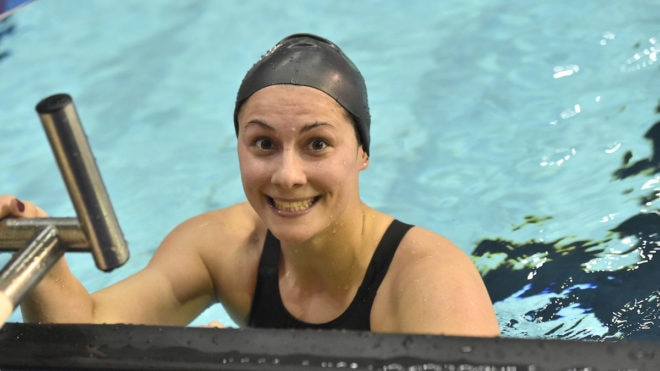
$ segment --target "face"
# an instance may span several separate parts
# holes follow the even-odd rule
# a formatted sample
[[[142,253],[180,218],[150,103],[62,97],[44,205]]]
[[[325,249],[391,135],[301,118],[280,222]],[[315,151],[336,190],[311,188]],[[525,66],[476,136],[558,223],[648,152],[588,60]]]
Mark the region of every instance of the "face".
[[[321,91],[310,87],[287,85],[274,85],[257,91],[242,105],[239,115],[238,154],[244,190],[248,200],[269,230],[283,242],[303,242],[320,233],[326,232],[340,223],[350,222],[361,207],[358,189],[359,172],[368,166],[368,157],[358,144],[353,124],[345,110],[333,99]]]

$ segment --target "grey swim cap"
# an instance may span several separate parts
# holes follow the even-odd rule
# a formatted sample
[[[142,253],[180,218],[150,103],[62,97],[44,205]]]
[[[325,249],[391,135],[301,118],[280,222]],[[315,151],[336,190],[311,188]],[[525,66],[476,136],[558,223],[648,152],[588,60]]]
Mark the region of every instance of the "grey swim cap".
[[[369,155],[370,129],[370,117],[366,85],[363,77],[351,60],[333,43],[328,40],[312,34],[294,34],[283,39],[271,49],[248,71],[241,84],[237,96],[234,114],[235,131],[238,135],[238,113],[243,103],[253,94],[257,91],[268,86],[286,84],[307,86],[320,90],[333,98],[347,111],[352,115],[359,142],[363,147],[364,151]]]

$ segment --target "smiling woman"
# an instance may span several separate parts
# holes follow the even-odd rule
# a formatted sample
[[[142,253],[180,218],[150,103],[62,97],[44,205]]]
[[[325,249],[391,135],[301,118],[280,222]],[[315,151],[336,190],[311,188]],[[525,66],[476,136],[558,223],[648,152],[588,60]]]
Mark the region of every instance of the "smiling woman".
[[[657,152],[644,134],[658,121],[658,19],[660,3],[638,0],[616,3],[610,1],[521,3],[514,1],[385,2],[377,0],[318,3],[290,0],[286,9],[267,0],[244,2],[121,1],[62,0],[33,2],[0,22],[0,165],[0,182],[6,191],[36,203],[53,216],[71,216],[74,212],[34,112],[34,103],[53,93],[68,91],[74,98],[132,253],[125,267],[100,275],[84,255],[66,254],[71,269],[89,291],[97,291],[145,268],[164,236],[181,221],[210,210],[222,209],[245,200],[232,125],[237,88],[247,68],[276,41],[274,37],[302,31],[323,35],[337,42],[360,68],[368,85],[372,121],[368,169],[360,173],[361,200],[375,209],[447,237],[475,260],[494,303],[503,336],[572,339],[660,339],[660,296],[658,292],[658,193]],[[192,327],[217,319],[231,327],[235,324],[219,304],[197,316]],[[22,322],[20,310],[9,321]],[[12,255],[2,253],[0,266]]]
[[[368,156],[358,144],[353,126],[344,110],[331,98],[319,90],[304,86],[276,85],[259,90],[243,106],[239,114],[239,138],[238,153],[244,187],[248,200],[269,227],[278,237],[292,243],[301,243],[331,226],[336,229],[337,225],[362,225],[361,213],[355,214],[361,207],[358,189],[358,174],[368,166]],[[288,234],[286,230],[296,233],[305,232],[298,238]],[[305,205],[313,208],[314,213],[310,214],[311,209],[296,210]],[[268,210],[275,211],[272,219]]]
[[[448,240],[428,230],[403,223],[362,203],[359,192],[359,173],[369,165],[369,113],[364,80],[357,69],[335,44],[317,36],[302,33],[284,38],[248,72],[239,90],[235,112],[240,171],[247,202],[208,212],[192,218],[175,228],[164,240],[145,269],[120,282],[90,295],[70,272],[63,258],[20,304],[25,320],[36,322],[131,323],[140,324],[185,325],[218,300],[238,324],[264,328],[311,328],[368,330],[376,332],[438,334],[464,336],[499,336],[497,319],[484,284],[468,256]],[[38,207],[10,196],[0,197],[0,217],[45,216]]]

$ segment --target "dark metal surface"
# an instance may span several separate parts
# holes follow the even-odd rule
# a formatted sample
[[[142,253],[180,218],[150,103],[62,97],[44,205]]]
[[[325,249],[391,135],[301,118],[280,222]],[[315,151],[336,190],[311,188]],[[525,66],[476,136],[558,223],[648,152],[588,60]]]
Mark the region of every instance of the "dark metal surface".
[[[256,370],[279,369],[286,370],[309,369],[426,370],[505,370],[509,371],[532,370],[660,370],[659,344],[638,342],[600,343],[575,341],[471,338],[336,331],[190,328],[123,325],[42,325],[9,323],[0,332],[0,369],[44,369],[189,370],[212,370],[223,369]]]
[[[110,271],[124,264],[127,260],[129,255],[127,245],[117,219],[87,139],[70,96],[66,94],[56,94],[41,101],[36,107],[76,212],[82,229],[90,244],[97,267],[105,271]]]
[[[63,256],[64,251],[58,244],[57,231],[55,227],[48,225],[43,228],[32,240],[32,241],[16,254],[11,259],[0,272],[0,292],[8,297],[15,307],[20,301],[29,289],[36,285],[54,264]],[[4,319],[0,318],[3,323]]]

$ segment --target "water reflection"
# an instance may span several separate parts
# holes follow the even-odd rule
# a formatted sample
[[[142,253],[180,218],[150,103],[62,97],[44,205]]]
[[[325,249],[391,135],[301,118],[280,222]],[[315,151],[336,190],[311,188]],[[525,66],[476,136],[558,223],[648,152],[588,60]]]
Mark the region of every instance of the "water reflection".
[[[493,301],[523,301],[532,298],[537,299],[538,307],[518,313],[500,314],[504,333],[519,334],[524,323],[548,325],[543,337],[587,339],[591,340],[614,339],[657,340],[660,336],[660,268],[656,255],[660,249],[660,209],[649,209],[660,196],[657,178],[646,179],[660,172],[660,122],[656,122],[643,136],[652,142],[653,154],[649,157],[636,160],[631,150],[625,153],[621,166],[613,172],[613,181],[634,177],[642,178],[642,190],[649,190],[636,200],[643,209],[610,230],[609,234],[600,240],[574,239],[567,236],[550,242],[532,240],[523,243],[497,238],[481,240],[472,254],[483,276]],[[552,223],[552,216],[528,216],[522,224],[514,227],[514,231],[531,224]],[[601,324],[600,330],[594,327],[593,317]],[[656,111],[660,113],[660,103]]]

